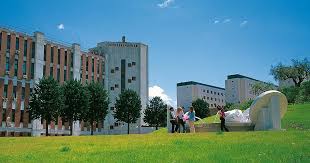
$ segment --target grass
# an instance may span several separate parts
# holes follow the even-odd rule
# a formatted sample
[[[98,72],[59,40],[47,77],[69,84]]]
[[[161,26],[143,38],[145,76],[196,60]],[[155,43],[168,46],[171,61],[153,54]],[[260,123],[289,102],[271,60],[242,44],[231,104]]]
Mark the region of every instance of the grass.
[[[109,135],[95,136],[65,137],[38,137],[0,138],[0,158],[1,162],[310,162],[310,138],[309,125],[310,109],[308,104],[306,105],[295,105],[290,107],[282,122],[284,128],[288,127],[286,131],[239,132],[219,133],[174,134],[167,134],[167,129],[161,129],[150,134],[142,135],[121,135],[113,136]]]

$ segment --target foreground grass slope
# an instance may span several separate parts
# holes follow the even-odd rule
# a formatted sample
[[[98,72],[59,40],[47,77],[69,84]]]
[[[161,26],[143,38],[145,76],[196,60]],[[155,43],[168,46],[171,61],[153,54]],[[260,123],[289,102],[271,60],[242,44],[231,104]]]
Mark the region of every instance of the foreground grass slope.
[[[141,135],[97,136],[63,137],[42,137],[36,138],[32,137],[20,138],[0,138],[0,158],[1,162],[99,162],[310,162],[310,153],[309,110],[309,105],[297,105],[289,108],[291,109],[283,120],[283,127],[288,127],[287,131],[241,132],[219,133],[175,134],[167,134],[166,132],[160,131],[151,134]],[[303,114],[301,116],[300,109]]]

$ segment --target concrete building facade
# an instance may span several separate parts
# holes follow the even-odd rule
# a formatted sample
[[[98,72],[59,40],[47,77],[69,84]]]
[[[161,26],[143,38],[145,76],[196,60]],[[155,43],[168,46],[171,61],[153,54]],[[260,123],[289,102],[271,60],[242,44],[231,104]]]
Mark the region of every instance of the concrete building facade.
[[[200,83],[192,81],[187,81],[189,82],[185,82],[177,83],[177,106],[184,107],[187,112],[189,108],[196,99],[202,99],[208,103],[210,109],[214,109],[218,106],[225,106],[225,89],[223,88],[205,84]]]
[[[229,75],[227,76],[227,80],[225,80],[226,102],[229,103],[241,103],[256,98],[259,94],[258,92],[254,92],[252,88],[254,84],[255,84],[258,82],[265,84],[267,84],[265,82],[255,79],[245,76],[239,74],[235,74],[233,75]]]
[[[30,118],[28,109],[30,94],[35,84],[43,77],[47,77],[51,76],[61,84],[68,80],[73,79],[81,80],[82,83],[93,82],[99,82],[103,84],[108,91],[111,102],[109,106],[110,110],[109,114],[104,122],[99,122],[95,124],[95,134],[119,134],[126,133],[125,125],[118,123],[113,117],[113,112],[115,99],[122,90],[129,89],[135,90],[140,95],[143,108],[141,113],[142,117],[137,123],[132,125],[133,133],[140,133],[148,132],[151,128],[141,129],[143,114],[148,98],[148,46],[140,43],[133,43],[125,42],[125,38],[120,42],[104,42],[98,44],[99,49],[103,48],[105,51],[99,54],[94,50],[87,52],[81,50],[80,45],[76,44],[65,44],[50,40],[41,32],[36,32],[32,35],[27,34],[4,28],[0,28],[0,133],[8,132],[11,136],[32,135],[40,135],[44,133],[44,129],[48,126],[49,132],[53,135],[61,135],[69,133],[69,123],[63,122],[61,117],[56,121],[45,126],[44,120],[34,120]],[[73,129],[74,135],[88,134],[90,129],[90,125],[83,122],[76,122]],[[9,122],[9,127],[5,126],[7,121]]]
[[[148,46],[141,43],[130,42],[126,42],[124,35],[121,42],[104,42],[98,43],[96,47],[90,50],[97,52],[103,56],[104,56],[106,62],[105,67],[106,76],[104,85],[106,89],[109,93],[109,98],[110,102],[109,107],[109,112],[105,120],[104,125],[106,130],[110,130],[110,132],[123,133],[127,133],[127,124],[122,122],[118,122],[113,116],[115,108],[116,99],[123,90],[130,89],[136,91],[140,95],[142,107],[141,113],[141,117],[136,124],[130,124],[130,131],[136,133],[141,133],[141,126],[144,125],[143,119],[144,111],[146,107],[148,100]]]

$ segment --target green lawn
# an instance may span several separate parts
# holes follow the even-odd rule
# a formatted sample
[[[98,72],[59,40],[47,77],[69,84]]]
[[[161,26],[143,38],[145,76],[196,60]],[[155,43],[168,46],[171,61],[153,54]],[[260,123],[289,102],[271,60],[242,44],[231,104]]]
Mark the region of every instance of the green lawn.
[[[216,133],[178,134],[167,134],[165,129],[149,134],[141,135],[97,136],[63,137],[42,137],[36,138],[32,137],[6,138],[0,138],[0,162],[310,162],[310,135],[309,124],[310,110],[309,105],[297,105],[290,107],[283,121],[283,128],[287,128],[287,131],[244,132]]]

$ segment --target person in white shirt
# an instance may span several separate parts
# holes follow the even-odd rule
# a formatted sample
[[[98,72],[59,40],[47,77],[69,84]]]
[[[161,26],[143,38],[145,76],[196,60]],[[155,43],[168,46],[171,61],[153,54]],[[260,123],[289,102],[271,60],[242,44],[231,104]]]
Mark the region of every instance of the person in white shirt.
[[[170,122],[172,126],[171,130],[171,134],[172,133],[176,132],[177,121],[176,120],[176,115],[173,107],[170,107],[169,111],[170,109]]]

